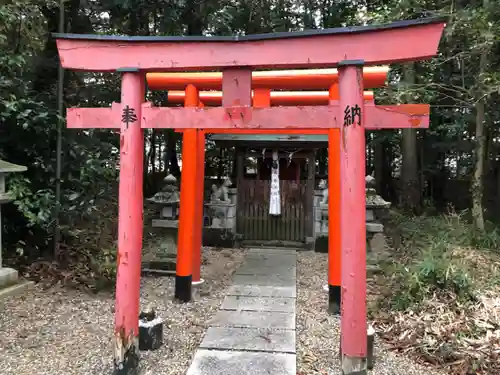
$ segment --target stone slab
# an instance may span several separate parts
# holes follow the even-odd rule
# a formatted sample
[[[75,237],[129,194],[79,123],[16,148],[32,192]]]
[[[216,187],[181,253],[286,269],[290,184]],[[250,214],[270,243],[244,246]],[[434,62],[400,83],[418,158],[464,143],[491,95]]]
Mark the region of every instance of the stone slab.
[[[283,269],[291,269],[296,268],[296,261],[282,261],[284,260],[277,261],[255,260],[248,260],[243,263],[241,267],[263,268],[268,269],[280,268]]]
[[[7,287],[11,285],[16,284],[18,280],[18,271],[11,268],[1,267],[0,268],[0,288]]]
[[[296,286],[281,287],[271,286],[245,285],[233,285],[228,289],[227,295],[239,296],[256,297],[277,297],[296,298]]]
[[[285,279],[296,279],[296,267],[277,267],[279,266],[271,267],[263,267],[243,265],[239,267],[235,273],[237,275],[245,275],[268,276],[274,276]]]
[[[281,255],[275,254],[255,253],[247,253],[244,258],[248,261],[265,261],[270,263],[274,262],[277,263],[281,262],[294,263],[296,262],[297,257],[294,253],[294,255]]]
[[[24,281],[26,282],[21,282],[4,288],[0,288],[0,300],[7,297],[12,296],[18,295],[24,292],[30,288],[34,285],[34,283],[30,281]]]
[[[245,258],[245,263],[259,263],[265,265],[281,265],[279,264],[288,265],[294,265],[298,262],[296,256],[272,256],[260,254],[255,254],[251,255],[247,255]]]
[[[260,259],[264,259],[272,261],[273,260],[295,260],[297,257],[295,253],[285,253],[281,254],[277,253],[253,252],[247,252],[246,257],[248,259],[253,259],[255,258]]]
[[[245,350],[252,351],[295,353],[295,331],[291,330],[281,330],[250,328],[220,327],[210,327],[207,331],[199,348],[206,349]]]
[[[225,351],[200,349],[196,351],[193,361],[186,375],[261,375],[267,374],[278,375],[296,375],[296,355],[292,354],[276,353],[262,353],[235,351]]]
[[[264,276],[246,275],[238,275],[236,274],[233,278],[233,283],[236,285],[249,285],[272,286],[296,286],[296,279],[289,277],[287,278],[274,275],[270,276],[268,275]]]
[[[279,264],[283,263],[288,264],[295,264],[297,261],[297,255],[276,255],[264,254],[254,253],[252,254],[248,254],[245,256],[245,260],[252,263],[259,262],[264,262],[267,264]]]
[[[290,269],[296,269],[296,261],[276,261],[254,260],[246,260],[239,268],[253,268],[264,269],[268,271],[268,272],[272,272],[271,269],[283,269],[281,270]]]
[[[287,312],[295,312],[295,298],[269,297],[254,297],[232,296],[226,296],[221,306],[221,310],[230,310],[253,311]]]
[[[277,255],[290,256],[288,255],[296,256],[296,250],[287,249],[275,248],[250,248],[247,250],[247,254],[260,254],[273,255]]]
[[[207,323],[211,326],[216,327],[228,327],[251,328],[289,329],[294,330],[296,318],[294,312],[278,312],[256,311],[245,311],[221,310]]]

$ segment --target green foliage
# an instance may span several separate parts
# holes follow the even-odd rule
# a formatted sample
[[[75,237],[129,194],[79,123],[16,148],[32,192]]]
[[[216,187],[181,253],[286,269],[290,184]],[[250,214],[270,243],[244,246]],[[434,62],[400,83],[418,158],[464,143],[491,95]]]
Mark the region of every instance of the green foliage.
[[[15,176],[9,180],[8,188],[14,199],[14,203],[27,220],[28,222],[28,226],[34,226],[36,225],[48,229],[50,226],[51,214],[53,206],[54,198],[52,190],[46,189],[35,191],[31,188],[29,179]]]
[[[53,274],[53,267],[38,261],[52,253],[51,239],[54,229],[56,144],[57,126],[60,121],[56,111],[56,87],[57,77],[49,75],[57,72],[57,59],[52,56],[47,60],[44,55],[51,52],[48,41],[50,28],[57,24],[57,2],[38,2],[34,0],[20,0],[0,5],[0,120],[0,158],[28,167],[28,172],[8,176],[7,187],[12,194],[17,211],[7,207],[4,212],[4,259],[36,278]],[[71,135],[63,131],[63,166],[61,219],[65,264],[74,271],[73,279],[78,279],[90,286],[94,281],[113,279],[113,268],[107,263],[105,254],[101,251],[102,243],[89,243],[74,229],[91,221],[104,210],[115,212],[116,207],[113,198],[116,194],[117,160],[116,145],[100,133],[72,131]],[[36,91],[34,86],[43,81],[48,82],[43,92]],[[75,96],[74,83],[68,82],[72,100],[82,100]],[[97,98],[101,105],[114,99],[110,96]],[[115,229],[104,223],[100,228],[106,228],[109,234]],[[105,238],[108,234],[100,230],[97,236]],[[81,268],[79,264],[88,265],[93,264],[92,269]],[[67,74],[70,81],[78,79],[76,75]],[[103,266],[94,266],[97,259]],[[91,235],[89,229],[86,234]]]
[[[391,224],[401,232],[402,251],[401,262],[389,264],[388,268],[397,280],[396,284],[401,287],[392,294],[391,304],[394,308],[402,310],[417,306],[436,293],[456,297],[464,301],[473,301],[475,297],[475,291],[483,281],[484,275],[478,270],[474,268],[471,262],[464,259],[464,254],[473,254],[472,250],[485,253],[498,251],[500,243],[500,233],[494,228],[484,233],[477,233],[466,219],[467,211],[460,214],[452,214],[433,217],[414,217],[394,216]]]
[[[66,32],[147,35],[170,35],[201,34],[220,35],[271,32],[377,23],[442,14],[450,17],[437,59],[415,64],[416,84],[404,84],[404,66],[394,65],[391,70],[388,88],[376,90],[377,103],[421,102],[433,104],[430,129],[418,134],[419,166],[422,177],[434,190],[436,176],[446,180],[451,177],[469,178],[472,170],[475,120],[474,105],[477,100],[486,97],[489,147],[486,181],[496,179],[494,171],[498,162],[498,120],[499,54],[498,43],[500,11],[494,2],[390,0],[376,1],[321,1],[261,0],[187,1],[103,0],[84,8],[79,0],[67,0],[65,4]],[[27,172],[8,180],[18,210],[5,215],[5,257],[8,262],[21,259],[27,263],[51,254],[55,204],[55,147],[59,120],[56,110],[57,56],[54,42],[50,35],[58,26],[58,1],[14,0],[0,4],[0,158],[29,167]],[[113,274],[102,249],[113,249],[115,236],[119,140],[115,133],[106,131],[80,131],[63,129],[63,168],[60,224],[67,258],[80,276],[90,272],[96,278],[113,279]],[[472,233],[465,224],[445,226],[442,219],[405,220],[405,241],[420,251],[418,260],[401,268],[406,271],[413,301],[436,290],[464,290],[472,278],[458,267],[450,246],[473,246],[488,249],[500,247],[498,230],[489,230],[484,233]],[[120,98],[119,75],[65,72],[65,106],[106,106]],[[391,147],[383,162],[375,154],[370,163],[387,163],[392,175],[400,170],[402,133],[386,130],[369,137],[369,147]],[[171,131],[156,131],[153,146],[165,145],[169,149],[147,157],[156,172],[165,170],[165,152],[180,152],[180,138]],[[231,173],[233,149],[223,154],[209,141],[207,147],[207,171],[214,175]],[[480,77],[477,72],[478,57],[486,48],[491,51],[486,71]],[[444,206],[448,203],[433,190],[426,193],[425,201]],[[78,263],[103,264],[89,270]],[[166,104],[157,92],[153,94],[158,105]],[[146,144],[151,145],[154,132],[147,132]]]
[[[391,302],[393,307],[398,310],[404,310],[420,303],[435,293],[449,292],[466,301],[474,299],[473,288],[473,280],[464,267],[453,260],[447,252],[443,253],[442,250],[436,252],[437,249],[427,249],[416,256],[416,260],[408,266],[404,267],[396,268],[396,273],[399,271],[401,289],[394,294]]]

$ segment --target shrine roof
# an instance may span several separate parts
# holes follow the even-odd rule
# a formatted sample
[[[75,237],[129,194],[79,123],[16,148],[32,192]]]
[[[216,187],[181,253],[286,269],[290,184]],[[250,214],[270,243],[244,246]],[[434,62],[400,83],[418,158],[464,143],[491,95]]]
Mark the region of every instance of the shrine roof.
[[[0,159],[0,173],[8,173],[19,172],[23,172],[27,170],[27,167],[25,166],[14,164]]]
[[[217,142],[253,142],[258,143],[286,142],[309,143],[321,143],[328,142],[328,135],[310,135],[288,134],[258,134],[260,135],[252,134],[212,134],[207,136],[208,139]]]
[[[442,23],[447,20],[442,17],[432,17],[419,19],[398,21],[388,24],[359,26],[319,29],[290,32],[282,32],[258,34],[227,36],[130,36],[90,34],[52,33],[53,36],[58,39],[75,39],[86,40],[109,41],[146,42],[234,42],[257,41],[307,37],[323,35],[355,34],[360,33],[387,30],[405,28],[413,26]]]

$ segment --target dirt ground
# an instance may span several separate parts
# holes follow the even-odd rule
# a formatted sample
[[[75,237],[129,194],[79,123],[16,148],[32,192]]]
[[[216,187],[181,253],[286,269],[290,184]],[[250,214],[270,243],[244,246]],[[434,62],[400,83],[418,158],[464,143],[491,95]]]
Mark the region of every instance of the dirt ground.
[[[5,375],[101,375],[112,371],[112,345],[114,314],[114,296],[110,293],[91,294],[59,287],[54,287],[45,290],[36,285],[32,290],[27,291],[22,295],[6,298],[0,302],[0,374]],[[242,261],[243,255],[241,251],[233,249],[215,250],[206,249],[203,254],[208,263],[202,266],[202,276],[206,281],[195,301],[188,304],[181,304],[173,301],[174,287],[174,277],[143,277],[141,284],[141,306],[152,304],[160,317],[164,318],[164,344],[159,350],[151,352],[141,352],[141,366],[143,375],[178,375],[185,374],[205,330],[205,324],[219,308],[232,274]]]

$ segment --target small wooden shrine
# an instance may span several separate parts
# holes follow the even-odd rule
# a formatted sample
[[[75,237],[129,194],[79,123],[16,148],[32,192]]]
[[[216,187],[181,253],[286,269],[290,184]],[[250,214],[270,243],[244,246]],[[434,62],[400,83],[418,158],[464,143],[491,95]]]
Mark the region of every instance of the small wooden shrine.
[[[208,137],[219,147],[235,147],[236,155],[236,176],[234,176],[236,193],[236,228],[237,238],[246,243],[313,247],[315,235],[314,230],[314,202],[316,149],[327,147],[328,139],[327,135],[305,135],[265,134],[261,135],[241,134],[215,134]]]
[[[231,226],[234,230],[229,237],[238,242],[251,245],[292,246],[324,252],[328,252],[328,186],[325,177],[318,174],[316,166],[317,150],[328,147],[328,135],[305,135],[265,134],[261,135],[243,134],[214,134],[207,137],[219,147],[226,148],[235,147],[236,155],[236,165],[233,185],[229,189],[232,204],[235,208],[235,223]],[[367,194],[366,202],[367,240],[371,239],[374,234],[383,232],[383,226],[378,221],[380,211],[389,207],[390,203],[378,196],[373,188],[373,176],[366,176]],[[273,172],[278,175],[279,215],[272,213],[272,178]],[[217,233],[208,233],[205,227],[204,232],[204,244],[209,245],[217,245]],[[227,233],[221,241],[227,242]],[[277,157],[277,163],[272,159]],[[211,205],[209,200],[205,205]]]

